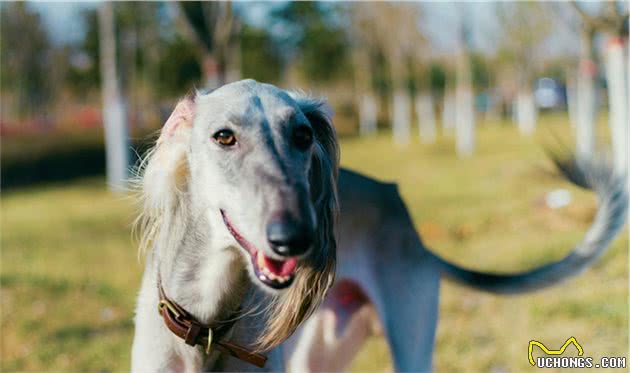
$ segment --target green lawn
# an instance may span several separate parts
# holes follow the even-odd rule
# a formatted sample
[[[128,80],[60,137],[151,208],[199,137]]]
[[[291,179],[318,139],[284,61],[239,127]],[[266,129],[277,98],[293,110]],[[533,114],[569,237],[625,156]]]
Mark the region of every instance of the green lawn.
[[[133,307],[142,269],[130,231],[135,202],[129,197],[113,196],[104,189],[102,179],[91,179],[3,193],[1,201],[1,305],[2,316],[0,371],[128,371],[133,327]],[[436,145],[421,145],[416,138],[407,148],[395,148],[386,133],[369,139],[346,139],[342,141],[342,164],[383,179],[397,182],[426,244],[446,258],[472,268],[501,271],[522,270],[564,256],[585,231],[595,211],[595,200],[591,194],[577,189],[553,175],[537,138],[518,137],[514,128],[490,123],[478,129],[478,150],[472,159],[457,160],[452,138],[442,136]],[[626,356],[628,349],[628,235],[625,231],[605,256],[583,275],[562,285],[530,295],[510,297],[488,295],[444,281],[441,291],[440,316],[434,364],[438,372],[512,372],[535,371],[526,360],[529,339],[538,339],[551,348],[558,348],[569,336],[575,336],[588,356]],[[381,337],[372,337],[353,366],[354,371],[391,371],[388,350]],[[575,200],[567,207],[555,210],[547,209],[542,201],[546,192],[558,188],[569,188]],[[545,117],[538,133],[545,136],[551,128],[570,143],[569,130],[562,117]]]

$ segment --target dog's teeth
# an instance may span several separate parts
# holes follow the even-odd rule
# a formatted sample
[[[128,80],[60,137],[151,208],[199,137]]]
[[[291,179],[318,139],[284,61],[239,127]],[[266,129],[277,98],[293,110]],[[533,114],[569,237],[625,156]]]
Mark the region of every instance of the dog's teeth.
[[[264,275],[266,279],[275,280],[276,280],[276,276],[268,270],[269,269],[265,267],[261,267],[261,271],[263,275]]]
[[[258,251],[257,254],[257,263],[259,268],[264,269],[265,269],[264,263],[265,265],[264,258],[264,254],[261,252],[263,251]]]

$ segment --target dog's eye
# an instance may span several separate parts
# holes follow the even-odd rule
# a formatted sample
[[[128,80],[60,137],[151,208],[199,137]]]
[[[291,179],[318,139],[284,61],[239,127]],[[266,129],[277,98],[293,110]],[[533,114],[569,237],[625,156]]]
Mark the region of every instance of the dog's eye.
[[[231,130],[225,129],[224,129],[217,132],[213,135],[213,137],[220,145],[227,146],[232,146],[236,144],[236,138],[234,134]]]
[[[309,148],[313,141],[313,133],[310,127],[306,126],[300,126],[295,128],[293,135],[293,139],[297,147],[302,150],[305,150]]]

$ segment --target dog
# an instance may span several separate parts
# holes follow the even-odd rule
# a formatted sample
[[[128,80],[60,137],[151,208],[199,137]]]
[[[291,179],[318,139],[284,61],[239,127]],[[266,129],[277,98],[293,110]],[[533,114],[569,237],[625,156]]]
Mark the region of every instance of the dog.
[[[146,252],[146,265],[136,309],[135,334],[132,349],[132,371],[285,371],[334,371],[345,370],[365,339],[381,327],[390,348],[396,371],[430,371],[438,311],[439,282],[441,274],[472,287],[496,293],[519,293],[551,286],[588,268],[604,251],[623,225],[627,212],[627,194],[622,176],[614,174],[605,164],[553,157],[560,170],[572,183],[595,190],[600,203],[593,224],[571,254],[561,260],[524,273],[510,274],[482,273],[461,268],[432,253],[422,243],[395,184],[381,182],[339,167],[339,152],[330,110],[325,101],[246,79],[223,86],[207,94],[198,93],[181,100],[166,123],[154,148],[141,164],[139,183],[142,199],[141,246]]]

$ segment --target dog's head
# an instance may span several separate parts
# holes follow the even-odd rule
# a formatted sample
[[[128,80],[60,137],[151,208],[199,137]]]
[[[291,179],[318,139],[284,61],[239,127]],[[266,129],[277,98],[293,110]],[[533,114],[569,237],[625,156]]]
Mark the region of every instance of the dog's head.
[[[333,228],[337,208],[336,181],[338,170],[338,151],[335,134],[325,102],[248,80],[226,85],[208,94],[186,98],[179,103],[164,127],[144,173],[145,204],[175,209],[184,205],[182,198],[186,197],[188,209],[204,215],[213,244],[211,250],[235,250],[241,253],[253,283],[276,297],[266,330],[258,341],[261,348],[269,348],[287,338],[314,310],[322,300],[334,277],[336,243]],[[151,202],[151,193],[171,193],[170,197],[156,196],[159,202]]]

